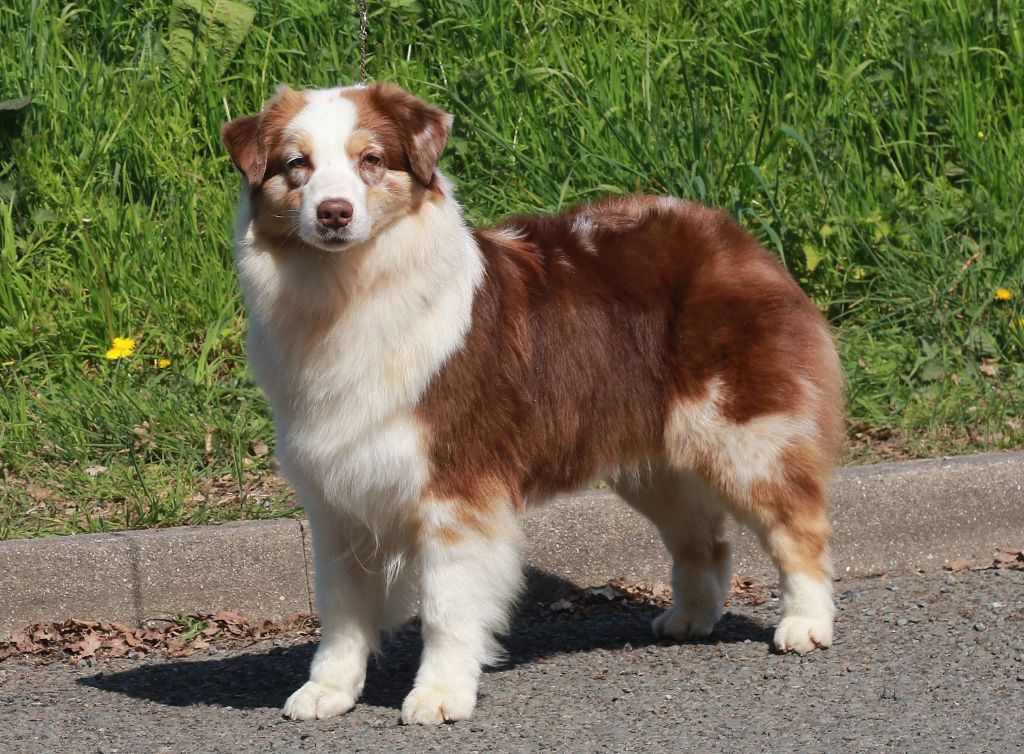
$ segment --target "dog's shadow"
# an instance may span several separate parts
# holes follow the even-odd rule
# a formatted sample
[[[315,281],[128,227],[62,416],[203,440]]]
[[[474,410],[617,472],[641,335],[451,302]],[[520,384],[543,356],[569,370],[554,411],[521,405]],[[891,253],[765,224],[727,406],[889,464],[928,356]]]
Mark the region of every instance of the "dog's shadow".
[[[129,670],[110,673],[101,672],[77,681],[83,685],[172,706],[210,705],[249,709],[282,707],[288,695],[307,679],[315,642],[217,659],[148,662]],[[611,604],[598,610],[586,611],[583,617],[539,615],[535,606],[571,592],[575,585],[539,569],[527,569],[527,592],[504,644],[508,659],[494,670],[507,669],[559,654],[644,646],[657,643],[649,624],[658,611],[655,607]],[[397,709],[412,686],[421,647],[418,624],[414,621],[385,641],[381,655],[370,660],[362,703]],[[711,637],[698,643],[770,642],[771,633],[766,627],[742,615],[727,612]]]

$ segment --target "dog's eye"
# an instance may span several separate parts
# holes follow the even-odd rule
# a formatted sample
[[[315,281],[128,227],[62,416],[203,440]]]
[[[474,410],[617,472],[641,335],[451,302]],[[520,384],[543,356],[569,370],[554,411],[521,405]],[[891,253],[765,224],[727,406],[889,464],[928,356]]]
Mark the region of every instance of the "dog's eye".
[[[292,170],[296,169],[309,167],[310,164],[308,158],[303,156],[299,156],[288,160],[287,165],[288,169]]]
[[[382,160],[380,156],[375,154],[367,154],[362,157],[362,163],[368,167],[375,167],[382,164]]]

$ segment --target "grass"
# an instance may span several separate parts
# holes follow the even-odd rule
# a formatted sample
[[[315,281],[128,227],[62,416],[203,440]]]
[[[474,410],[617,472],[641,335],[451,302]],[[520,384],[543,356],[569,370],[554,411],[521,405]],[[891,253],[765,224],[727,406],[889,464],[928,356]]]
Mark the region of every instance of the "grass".
[[[549,211],[611,191],[670,192],[726,207],[780,257],[834,324],[849,380],[852,461],[1024,446],[1024,234],[1024,10],[1018,2],[963,0],[692,0],[673,4],[648,0],[451,1],[370,2],[370,75],[396,81],[454,113],[457,125],[441,167],[457,180],[471,220],[484,223],[518,211]],[[238,180],[219,144],[218,128],[227,118],[256,111],[278,83],[331,85],[358,77],[356,4],[308,0],[255,0],[246,8],[214,0],[53,2],[13,0],[0,9],[0,102],[31,96],[29,105],[0,112],[0,538],[286,515],[292,502],[269,468],[273,431],[265,404],[244,366],[244,315],[231,267],[230,236]],[[138,340],[132,357],[109,363],[103,355],[116,335]],[[996,288],[1010,289],[1013,299],[997,301]]]

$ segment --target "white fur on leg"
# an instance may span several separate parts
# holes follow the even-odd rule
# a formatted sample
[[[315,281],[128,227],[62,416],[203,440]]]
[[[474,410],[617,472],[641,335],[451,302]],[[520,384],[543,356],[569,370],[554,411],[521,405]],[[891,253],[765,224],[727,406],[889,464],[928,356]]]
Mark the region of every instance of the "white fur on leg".
[[[356,552],[362,548],[354,525],[313,505],[307,505],[313,537],[316,572],[316,592],[322,627],[321,640],[312,661],[309,681],[289,697],[283,711],[285,716],[295,720],[329,717],[346,712],[353,707],[363,688],[368,657],[377,642],[380,621],[387,608],[386,576],[379,559],[366,552],[360,558]]]
[[[832,597],[832,584],[828,578],[816,579],[801,573],[782,576],[781,583],[783,606],[783,617],[776,630],[774,637],[775,647],[781,651],[792,651],[802,654],[817,648],[827,648],[832,644],[834,608]]]
[[[308,681],[288,698],[283,709],[284,715],[293,720],[321,719],[344,713],[353,708],[357,697],[351,690],[334,688],[310,681]]]
[[[674,566],[672,582],[673,592],[673,606],[654,619],[652,628],[656,636],[682,641],[691,638],[706,637],[712,633],[724,610],[724,603],[729,591],[731,575],[731,563],[728,548],[722,543],[722,556],[719,562],[710,567],[698,567],[687,564]]]
[[[283,712],[285,716],[294,720],[302,720],[331,717],[351,710],[363,688],[366,672],[366,664],[370,648],[361,631],[351,629],[348,635],[333,633],[323,637],[314,657],[309,680],[286,700]]]
[[[403,724],[412,724],[435,725],[471,719],[475,708],[477,688],[477,682],[470,683],[464,681],[446,686],[430,687],[417,684],[404,701],[401,714]]]
[[[405,724],[437,724],[469,719],[474,711],[479,680],[484,665],[494,663],[500,656],[500,649],[493,635],[507,631],[510,605],[522,582],[518,523],[512,510],[507,508],[487,521],[487,536],[469,527],[460,528],[456,541],[443,541],[428,531],[421,553],[423,653],[414,688],[403,703],[401,718]]]

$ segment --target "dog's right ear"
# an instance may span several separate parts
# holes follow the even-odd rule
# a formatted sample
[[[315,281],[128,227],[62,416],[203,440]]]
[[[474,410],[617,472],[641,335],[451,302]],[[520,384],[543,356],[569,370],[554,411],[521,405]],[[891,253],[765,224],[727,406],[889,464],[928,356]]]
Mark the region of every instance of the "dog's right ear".
[[[223,125],[221,131],[222,142],[230,155],[234,164],[251,186],[257,187],[262,184],[266,168],[267,158],[259,142],[259,126],[262,115],[252,115],[238,118]]]

